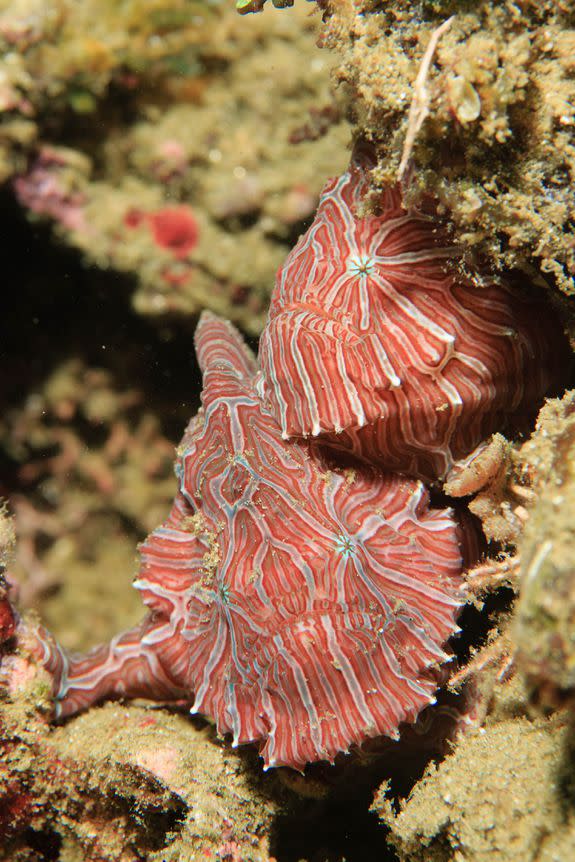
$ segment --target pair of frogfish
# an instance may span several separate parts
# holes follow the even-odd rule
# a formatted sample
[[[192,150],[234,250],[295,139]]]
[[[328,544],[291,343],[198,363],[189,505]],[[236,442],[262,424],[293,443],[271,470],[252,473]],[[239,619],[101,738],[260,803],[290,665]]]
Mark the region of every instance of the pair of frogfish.
[[[43,628],[37,633],[36,652],[53,677],[57,717],[66,717],[106,697],[188,701],[192,712],[209,716],[236,745],[257,741],[266,767],[284,765],[300,769],[308,762],[328,760],[374,736],[397,738],[401,722],[414,722],[423,708],[434,701],[440,666],[449,659],[448,638],[458,631],[457,617],[467,598],[463,574],[469,531],[450,508],[431,507],[426,484],[437,484],[494,431],[522,427],[544,397],[563,380],[569,353],[559,318],[540,294],[468,268],[430,201],[407,210],[399,185],[382,191],[375,215],[358,214],[369,181],[366,166],[353,160],[349,170],[325,186],[314,222],[294,247],[278,275],[257,359],[230,323],[204,312],[196,329],[195,346],[203,377],[202,407],[189,424],[177,453],[178,492],[167,520],[140,547],[141,563],[135,584],[148,610],[142,623],[85,656],[68,655]]]

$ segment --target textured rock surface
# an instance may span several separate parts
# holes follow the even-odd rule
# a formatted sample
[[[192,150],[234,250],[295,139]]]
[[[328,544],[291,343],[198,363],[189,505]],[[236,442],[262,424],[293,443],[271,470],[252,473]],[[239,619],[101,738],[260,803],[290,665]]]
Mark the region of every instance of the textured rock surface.
[[[350,94],[351,111],[357,126],[378,142],[381,162],[375,179],[385,184],[395,180],[408,130],[408,115],[419,64],[433,32],[453,14],[451,27],[441,36],[424,86],[419,88],[418,103],[426,116],[412,147],[414,196],[422,190],[436,193],[452,214],[460,240],[487,256],[496,269],[512,266],[532,268],[569,295],[575,290],[575,265],[572,216],[574,203],[572,178],[575,170],[575,86],[573,75],[575,52],[575,4],[570,0],[504,4],[485,0],[463,6],[448,0],[414,6],[409,0],[389,0],[373,8],[369,2],[346,1],[328,5],[328,18],[322,41],[343,53],[336,77]]]
[[[541,699],[552,704],[565,696],[572,696],[575,691],[575,537],[573,515],[575,508],[575,393],[571,390],[562,400],[551,400],[541,412],[533,440],[522,449],[525,467],[535,478],[537,501],[533,507],[520,545],[521,563],[520,599],[518,604],[515,631],[519,662]]]
[[[189,358],[190,327],[177,329],[205,300],[252,332],[260,330],[274,269],[301,230],[328,175],[338,175],[348,162],[346,126],[336,124],[344,100],[357,127],[379,145],[378,185],[395,179],[406,137],[412,88],[431,33],[455,11],[458,16],[438,43],[427,81],[429,114],[414,141],[415,199],[423,185],[453,209],[458,236],[497,269],[516,264],[569,294],[573,286],[573,2],[517,0],[516,4],[432,2],[334,3],[322,40],[342,52],[315,51],[313,6],[304,3],[240,20],[222,3],[203,29],[194,4],[172,0],[58,2],[0,1],[0,178],[30,177],[33,166],[47,165],[48,219],[62,243],[56,251],[36,223],[13,242],[14,210],[3,221],[5,280],[18,288],[4,293],[2,364],[1,494],[19,502],[25,497],[42,516],[22,519],[18,564],[41,575],[36,599],[68,645],[83,648],[135,620],[141,611],[129,583],[135,564],[135,546],[170,497],[165,463],[143,483],[137,462],[120,447],[106,456],[117,492],[99,488],[85,466],[100,459],[110,424],[128,418],[128,442],[145,414],[154,414],[162,423],[140,441],[147,464],[155,461],[153,442],[179,439],[196,387]],[[267,853],[243,831],[266,836],[276,798],[267,780],[260,796],[258,771],[225,751],[221,760],[237,776],[238,808],[199,769],[198,783],[216,798],[204,803],[179,770],[201,755],[225,788],[212,734],[165,712],[108,707],[56,731],[57,762],[45,718],[47,687],[24,664],[13,664],[17,694],[2,693],[2,811],[9,813],[8,862],[99,859],[167,858],[171,832],[191,856],[199,846],[223,859]],[[529,671],[529,688],[516,696],[509,712],[487,720],[486,736],[468,737],[439,772],[455,796],[450,807],[432,773],[391,828],[405,858],[450,860],[513,858],[513,847],[546,862],[573,856],[572,791],[564,775],[572,744],[562,713],[530,720],[528,695],[553,708],[573,686],[564,646],[572,608],[569,567],[575,518],[569,475],[556,476],[554,428],[567,428],[567,411],[559,406],[540,425],[532,467],[522,473],[520,454],[503,443],[509,462],[475,506],[490,535],[513,549],[529,508],[531,485],[538,490],[522,549],[532,564],[550,536],[554,546],[539,568],[541,590],[525,600],[517,633],[521,666]],[[156,212],[178,203],[192,205],[200,230],[194,282],[178,257],[157,246],[148,225]],[[339,843],[319,858],[382,858],[386,851],[350,828],[368,804],[353,779],[346,804],[321,824]],[[104,367],[112,374],[96,393],[106,401],[135,387],[144,396],[143,408],[114,408],[100,424],[81,376]],[[306,805],[306,818],[289,822],[290,839],[309,828],[292,858],[312,857],[319,826],[313,804]],[[67,477],[50,458],[62,453],[60,429],[70,429],[78,457]],[[480,617],[494,621],[502,599],[489,597],[494,584],[508,582],[504,560]],[[151,716],[172,741],[150,756],[154,727],[140,727]],[[62,251],[67,243],[110,271],[106,276]],[[137,312],[151,316],[155,330],[143,328],[124,300],[133,285]],[[210,839],[185,808],[187,797],[215,829]],[[98,513],[81,526],[73,519],[76,498]],[[338,105],[327,88],[329,58],[337,62]],[[481,807],[487,798],[491,813],[499,804],[513,827],[507,831]],[[152,355],[163,373],[155,378],[152,363],[132,364],[134,351]],[[87,207],[95,233],[86,237],[76,216]],[[70,388],[80,403],[72,420],[58,414],[70,407]],[[230,810],[240,827],[236,834],[217,815]],[[401,758],[400,774],[408,783],[417,777]],[[560,503],[546,476],[561,479]],[[242,117],[227,116],[237,93]],[[311,796],[317,785],[303,778],[298,786]],[[211,143],[214,130],[224,121],[227,133]],[[115,277],[114,269],[137,277],[134,283]],[[96,833],[108,849],[92,853]],[[82,356],[81,373],[67,363]],[[501,653],[495,632],[488,648]],[[281,142],[268,130],[282,127]],[[189,132],[197,121],[203,134]]]
[[[96,710],[55,731],[46,721],[48,684],[42,672],[22,656],[5,656],[0,672],[2,679],[0,714],[0,811],[1,859],[11,862],[38,859],[37,852],[51,852],[54,859],[95,860],[177,860],[195,853],[206,859],[233,857],[258,862],[268,859],[271,821],[279,809],[280,795],[264,791],[256,765],[216,743],[211,728],[192,725],[186,717],[141,708],[117,706]]]
[[[518,682],[496,687],[497,705],[484,727],[471,731],[460,740],[454,752],[439,765],[430,767],[407,800],[395,811],[385,797],[385,787],[376,798],[373,808],[391,828],[391,840],[402,862],[482,862],[489,859],[511,862],[520,859],[526,862],[544,862],[569,857],[575,844],[575,788],[573,783],[574,751],[573,729],[568,715],[561,713],[549,718],[530,719],[520,715],[524,708],[525,694]]]

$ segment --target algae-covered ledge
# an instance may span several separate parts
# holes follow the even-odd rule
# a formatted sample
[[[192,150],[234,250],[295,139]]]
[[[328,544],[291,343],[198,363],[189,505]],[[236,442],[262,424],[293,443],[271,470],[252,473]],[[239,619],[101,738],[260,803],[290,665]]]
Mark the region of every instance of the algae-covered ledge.
[[[325,5],[322,43],[340,53],[341,59],[334,77],[348,93],[355,127],[378,144],[379,166],[373,180],[379,185],[395,180],[407,132],[409,111],[419,65],[433,33],[452,16],[451,23],[438,41],[425,83],[427,116],[416,137],[412,152],[412,194],[436,194],[454,219],[457,238],[478,254],[486,255],[494,269],[519,267],[572,295],[575,285],[574,223],[575,127],[575,5],[571,2],[456,2],[449,0],[413,3],[404,0],[378,3],[344,1]]]

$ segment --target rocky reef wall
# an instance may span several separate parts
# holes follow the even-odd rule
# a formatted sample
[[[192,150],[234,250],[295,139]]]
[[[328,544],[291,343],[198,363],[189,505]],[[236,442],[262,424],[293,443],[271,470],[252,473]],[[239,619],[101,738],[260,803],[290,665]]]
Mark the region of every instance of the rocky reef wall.
[[[264,324],[276,269],[312,218],[324,180],[345,170],[353,139],[370,140],[377,156],[365,212],[374,207],[381,187],[403,179],[408,201],[437,198],[469,263],[540,287],[572,333],[575,266],[575,3],[569,2],[325,0],[240,18],[231,3],[178,0],[0,0],[0,172],[6,282],[1,330],[0,495],[9,502],[0,519],[0,637],[3,654],[0,699],[0,858],[11,860],[296,860],[385,859],[478,862],[486,857],[540,861],[569,857],[575,846],[573,769],[574,609],[573,391],[550,401],[516,440],[497,435],[483,456],[441,491],[482,522],[487,549],[468,579],[474,602],[465,610],[450,691],[424,721],[431,734],[406,736],[397,748],[364,748],[350,765],[262,775],[255,751],[233,751],[203,719],[144,705],[109,704],[53,729],[45,674],[14,639],[13,601],[35,626],[41,616],[67,648],[86,649],[139,619],[140,602],[129,581],[137,569],[136,546],[164,518],[175,490],[173,449],[199,398],[199,374],[191,355],[191,334],[202,308],[222,314],[255,338]],[[473,702],[461,723],[449,698]]]

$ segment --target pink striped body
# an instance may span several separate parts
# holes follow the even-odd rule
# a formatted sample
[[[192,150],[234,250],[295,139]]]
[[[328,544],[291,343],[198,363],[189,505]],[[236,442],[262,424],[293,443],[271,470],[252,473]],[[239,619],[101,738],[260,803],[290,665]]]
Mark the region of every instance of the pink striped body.
[[[203,315],[196,334],[196,346],[204,377],[203,408],[190,424],[179,449],[177,466],[180,488],[169,519],[141,545],[141,567],[136,583],[150,612],[142,625],[85,658],[69,657],[46,641],[44,661],[55,674],[60,715],[68,715],[102,697],[121,694],[188,699],[194,711],[213,717],[220,732],[232,734],[234,745],[259,741],[266,767],[283,764],[301,769],[308,761],[330,760],[353,744],[378,735],[397,736],[399,723],[412,721],[433,698],[437,683],[434,668],[446,660],[445,642],[457,630],[456,617],[464,601],[460,530],[449,510],[430,509],[427,491],[420,481],[367,469],[328,471],[312,444],[283,442],[274,418],[262,404],[255,387],[257,364],[232,326],[210,315]]]
[[[456,270],[461,263],[459,250],[449,245],[442,223],[432,215],[404,210],[399,186],[382,192],[379,215],[360,218],[356,214],[367,185],[364,169],[353,163],[350,171],[327,183],[314,223],[296,245],[279,272],[260,349],[262,372],[259,389],[287,438],[317,436],[332,447],[390,469],[430,479],[444,476],[454,460],[468,453],[510,417],[534,408],[567,362],[566,342],[555,316],[545,304],[503,284],[485,280],[477,285]]]

